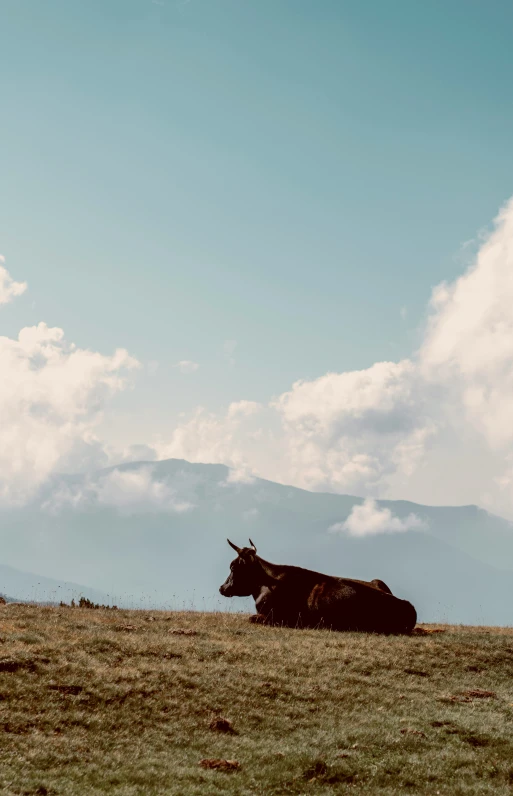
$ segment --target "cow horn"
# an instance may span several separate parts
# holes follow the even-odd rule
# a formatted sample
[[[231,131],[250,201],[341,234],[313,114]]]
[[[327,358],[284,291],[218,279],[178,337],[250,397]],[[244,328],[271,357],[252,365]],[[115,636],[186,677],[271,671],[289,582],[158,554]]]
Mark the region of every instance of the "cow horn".
[[[228,539],[227,540],[228,544],[240,555],[241,552],[241,548],[238,547],[234,544]]]
[[[256,546],[255,545],[250,538],[249,541],[252,547],[255,554],[256,554],[257,550]]]

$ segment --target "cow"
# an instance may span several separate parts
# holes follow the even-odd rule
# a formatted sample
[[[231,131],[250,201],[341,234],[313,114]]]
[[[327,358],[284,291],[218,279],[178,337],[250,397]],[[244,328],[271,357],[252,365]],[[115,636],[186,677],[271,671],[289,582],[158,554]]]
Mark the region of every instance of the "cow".
[[[258,556],[256,547],[250,538],[250,547],[239,548],[228,539],[229,544],[237,553],[237,557],[230,563],[230,574],[219,590],[224,597],[243,596],[254,596],[257,613],[249,621],[265,624],[310,628],[324,627],[339,631],[358,631],[391,634],[409,634],[415,626],[417,617],[415,609],[412,604],[393,595],[386,585],[378,580],[370,582],[330,576],[294,566],[272,564]]]

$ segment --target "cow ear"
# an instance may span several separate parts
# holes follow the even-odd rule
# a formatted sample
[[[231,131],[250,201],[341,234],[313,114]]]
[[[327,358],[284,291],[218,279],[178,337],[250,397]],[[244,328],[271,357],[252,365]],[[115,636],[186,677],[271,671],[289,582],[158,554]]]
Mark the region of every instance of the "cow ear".
[[[257,549],[255,545],[254,544],[250,538],[249,541],[254,553],[256,554],[257,553]]]
[[[228,539],[227,540],[228,544],[236,551],[239,556],[241,552],[241,548],[238,547],[234,544]]]

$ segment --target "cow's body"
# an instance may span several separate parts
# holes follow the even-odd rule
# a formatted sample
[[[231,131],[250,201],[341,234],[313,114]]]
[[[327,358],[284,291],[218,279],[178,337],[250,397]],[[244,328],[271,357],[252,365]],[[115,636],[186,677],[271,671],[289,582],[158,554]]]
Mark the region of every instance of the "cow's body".
[[[298,567],[271,564],[256,555],[256,548],[236,548],[239,557],[231,563],[231,574],[219,590],[225,596],[254,596],[257,613],[251,621],[295,627],[325,627],[341,631],[361,631],[385,633],[410,633],[416,622],[416,611],[410,603],[394,596],[382,581],[368,582],[330,576]]]

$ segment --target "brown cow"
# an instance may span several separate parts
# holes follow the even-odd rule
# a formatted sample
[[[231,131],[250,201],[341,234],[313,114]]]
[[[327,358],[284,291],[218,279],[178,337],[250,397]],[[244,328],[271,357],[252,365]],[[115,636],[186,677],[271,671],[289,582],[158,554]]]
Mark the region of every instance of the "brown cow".
[[[259,557],[255,546],[250,539],[251,547],[239,548],[228,540],[229,544],[238,554],[230,566],[230,574],[219,590],[223,596],[254,596],[257,613],[250,621],[293,627],[325,627],[341,631],[361,631],[383,633],[410,633],[416,624],[416,612],[412,604],[394,596],[382,581],[368,582],[330,576],[298,567],[272,564]]]

